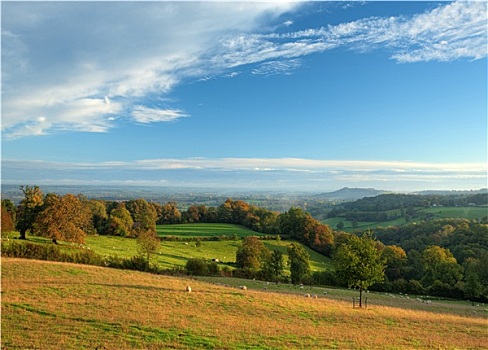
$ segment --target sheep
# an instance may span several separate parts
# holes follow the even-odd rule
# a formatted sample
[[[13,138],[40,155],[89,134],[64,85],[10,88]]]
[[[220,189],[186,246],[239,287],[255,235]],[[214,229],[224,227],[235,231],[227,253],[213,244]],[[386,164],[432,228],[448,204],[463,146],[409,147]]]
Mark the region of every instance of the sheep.
[[[244,284],[243,286],[238,287],[242,290],[247,290],[247,288]]]
[[[192,290],[191,286],[188,285],[186,288],[186,292],[190,293]]]
[[[305,296],[303,297],[309,298],[312,296],[308,293],[307,293],[303,295]]]
[[[318,297],[315,293],[313,296],[314,299],[317,299]]]

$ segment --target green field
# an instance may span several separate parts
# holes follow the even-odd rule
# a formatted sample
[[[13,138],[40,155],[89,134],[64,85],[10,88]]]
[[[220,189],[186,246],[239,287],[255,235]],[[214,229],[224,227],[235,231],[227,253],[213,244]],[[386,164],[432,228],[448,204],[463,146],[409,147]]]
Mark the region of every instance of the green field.
[[[236,236],[239,238],[245,237],[250,235],[261,236],[264,234],[256,232],[242,226],[230,224],[212,223],[193,223],[191,224],[158,225],[157,226],[157,234],[160,236],[168,236],[191,237],[195,238],[198,237],[215,237],[226,236],[231,237]]]
[[[223,278],[197,279],[170,277],[132,271],[73,264],[22,259],[2,258],[1,311],[2,330],[1,335],[2,349],[11,350],[38,349],[92,350],[157,349],[361,349],[369,350],[393,349],[487,349],[488,339],[487,327],[488,313],[486,306],[472,306],[467,302],[434,301],[427,305],[415,299],[381,293],[368,293],[368,309],[352,309],[351,297],[358,294],[352,290],[310,287],[301,288],[288,285],[275,285],[264,282]],[[237,284],[247,284],[248,290],[240,290]],[[192,293],[185,292],[186,285],[191,285]],[[318,297],[304,297],[305,292]]]
[[[470,220],[480,220],[488,215],[488,207],[431,207],[429,208],[416,208],[417,212],[421,214],[428,213],[433,215],[432,219],[457,218],[464,218]],[[343,221],[344,225],[343,231],[348,232],[353,232],[359,230],[373,229],[376,227],[400,226],[406,224],[405,218],[398,218],[398,219],[380,222],[358,222],[358,227],[353,227],[352,222],[342,217],[335,217],[323,220],[322,223],[329,225],[331,228],[336,229],[338,223]],[[398,209],[387,212],[393,214],[398,212]],[[415,219],[409,222],[415,222]]]
[[[189,258],[218,259],[221,266],[228,266],[233,269],[237,250],[241,243],[241,238],[236,240],[200,241],[161,241],[159,248],[156,253],[151,256],[151,262],[162,268],[170,269],[176,267],[184,267]],[[114,256],[124,258],[129,258],[138,254],[138,245],[136,239],[113,236],[87,235],[83,245],[59,242],[61,247],[67,250],[80,249],[89,249],[102,256]],[[157,234],[167,236],[171,232],[176,236],[183,238],[193,238],[225,235],[232,237],[235,233],[239,238],[251,235],[260,236],[263,235],[240,226],[227,224],[201,224],[167,225],[157,225]],[[321,271],[333,269],[331,259],[316,252],[304,246],[310,256],[310,264],[312,271]],[[288,258],[286,246],[296,241],[286,240],[263,240],[264,245],[271,250],[276,248],[284,254],[285,262]],[[28,240],[42,244],[52,244],[50,239],[28,235]],[[11,238],[17,237],[19,233],[12,233],[3,236]],[[197,232],[202,232],[201,236]]]
[[[235,263],[236,253],[238,248],[241,244],[241,240],[224,240],[220,241],[203,241],[198,243],[194,241],[187,242],[177,241],[162,241],[158,250],[151,258],[151,262],[156,264],[163,268],[172,268],[178,266],[183,267],[189,258],[218,259],[223,264],[231,264]],[[86,236],[85,245],[98,254],[109,256],[131,257],[137,254],[137,243],[135,239],[106,236]],[[307,247],[304,248],[310,253],[310,264],[313,271],[321,271],[333,268],[331,259],[316,252]],[[266,247],[271,250],[275,248],[283,252],[285,260],[288,258],[286,247],[293,241],[283,240],[279,241],[271,240],[262,241]],[[254,234],[253,230],[248,232]]]

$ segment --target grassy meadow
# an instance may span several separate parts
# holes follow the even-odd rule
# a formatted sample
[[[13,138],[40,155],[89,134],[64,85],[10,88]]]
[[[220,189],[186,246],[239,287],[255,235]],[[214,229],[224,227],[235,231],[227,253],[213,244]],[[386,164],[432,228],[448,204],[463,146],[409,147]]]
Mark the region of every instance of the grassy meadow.
[[[213,237],[237,235],[238,240],[198,241],[162,241],[156,253],[151,256],[151,263],[155,264],[162,268],[184,267],[189,258],[218,259],[222,266],[226,265],[232,268],[235,261],[237,249],[241,244],[241,238],[250,235],[263,236],[261,234],[238,225],[224,224],[214,224],[201,223],[197,224],[165,225],[157,225],[157,233],[161,236],[174,236],[182,238]],[[63,242],[59,242],[61,247],[68,250],[89,249],[102,256],[115,256],[125,258],[129,258],[138,254],[138,245],[136,239],[113,236],[87,235],[84,244],[80,245]],[[320,254],[304,246],[310,256],[310,264],[312,271],[322,271],[333,268],[331,259]],[[271,250],[276,248],[284,254],[285,262],[288,258],[287,247],[292,241],[286,240],[263,240],[264,245]],[[52,244],[50,239],[27,235],[28,240],[42,244]],[[3,236],[11,238],[18,237],[18,233],[10,233]]]
[[[157,225],[157,234],[160,236],[172,236],[197,238],[200,237],[217,237],[222,236],[233,237],[235,236],[239,238],[245,237],[250,235],[263,236],[263,234],[251,230],[242,226],[232,224],[216,223],[191,223],[187,224]]]
[[[2,349],[209,349],[488,349],[488,313],[485,306],[476,307],[464,302],[433,301],[430,306],[414,300],[381,294],[368,293],[369,305],[367,309],[353,309],[350,301],[353,291],[317,288],[303,290],[287,285],[276,285],[255,281],[245,281],[248,287],[247,292],[236,287],[242,280],[220,278],[193,280],[138,272],[56,262],[2,258]],[[305,298],[303,292],[317,294],[319,298]],[[184,292],[188,283],[193,288],[191,293]]]

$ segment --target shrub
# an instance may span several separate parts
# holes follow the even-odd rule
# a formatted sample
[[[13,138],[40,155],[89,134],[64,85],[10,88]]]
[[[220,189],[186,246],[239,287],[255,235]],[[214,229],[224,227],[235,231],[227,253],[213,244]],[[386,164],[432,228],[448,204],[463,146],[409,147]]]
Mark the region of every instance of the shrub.
[[[312,284],[317,285],[324,285],[333,286],[337,285],[337,278],[335,272],[326,270],[327,271],[317,271],[313,272],[312,277],[311,275]]]
[[[203,259],[199,258],[192,258],[187,261],[185,267],[189,275],[198,275],[203,276],[208,274],[208,266],[207,262]]]

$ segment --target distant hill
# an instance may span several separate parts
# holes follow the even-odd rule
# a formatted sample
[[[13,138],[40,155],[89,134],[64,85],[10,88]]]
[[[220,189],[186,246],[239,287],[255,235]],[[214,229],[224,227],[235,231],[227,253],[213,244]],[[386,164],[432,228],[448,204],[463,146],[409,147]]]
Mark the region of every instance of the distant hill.
[[[345,187],[341,189],[333,192],[324,193],[314,196],[318,199],[325,199],[335,201],[352,201],[360,199],[367,197],[373,197],[377,196],[381,194],[390,193],[387,191],[381,190],[377,190],[373,188],[353,188]]]

